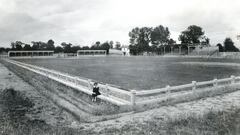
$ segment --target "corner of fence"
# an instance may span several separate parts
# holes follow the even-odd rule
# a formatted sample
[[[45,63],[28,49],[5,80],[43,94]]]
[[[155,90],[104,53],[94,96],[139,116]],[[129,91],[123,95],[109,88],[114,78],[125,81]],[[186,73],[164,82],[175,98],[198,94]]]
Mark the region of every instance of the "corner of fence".
[[[192,81],[192,90],[196,90],[197,84],[197,82],[196,81]]]
[[[236,80],[236,77],[233,75],[231,75],[231,84],[234,84]]]

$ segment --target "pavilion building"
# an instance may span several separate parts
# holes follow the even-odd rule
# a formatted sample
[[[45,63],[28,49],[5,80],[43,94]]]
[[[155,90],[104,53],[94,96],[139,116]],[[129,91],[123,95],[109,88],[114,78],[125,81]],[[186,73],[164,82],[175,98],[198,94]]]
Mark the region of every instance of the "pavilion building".
[[[37,57],[48,56],[52,56],[54,55],[54,51],[48,50],[36,50],[32,51],[9,51],[8,53],[8,57]]]
[[[77,53],[77,57],[85,55],[90,55],[94,56],[95,55],[107,55],[107,54],[106,50],[78,50]]]

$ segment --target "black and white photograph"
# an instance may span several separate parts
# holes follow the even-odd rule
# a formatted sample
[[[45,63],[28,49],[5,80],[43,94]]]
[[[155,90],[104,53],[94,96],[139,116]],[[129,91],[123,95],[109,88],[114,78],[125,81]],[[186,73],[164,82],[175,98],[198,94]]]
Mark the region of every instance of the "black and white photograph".
[[[240,0],[0,0],[0,135],[240,135]]]

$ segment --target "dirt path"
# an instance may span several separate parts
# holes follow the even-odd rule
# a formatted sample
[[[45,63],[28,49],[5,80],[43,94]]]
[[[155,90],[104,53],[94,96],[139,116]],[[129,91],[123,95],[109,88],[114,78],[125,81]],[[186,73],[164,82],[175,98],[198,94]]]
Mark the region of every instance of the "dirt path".
[[[31,120],[38,120],[45,121],[47,124],[54,125],[64,126],[69,125],[74,121],[72,116],[67,113],[53,103],[47,99],[42,95],[33,87],[25,82],[17,76],[10,71],[4,66],[0,63],[0,92],[2,92],[6,89],[11,88],[18,92],[30,99],[30,100],[34,105],[25,115]],[[1,113],[1,108],[0,111]]]

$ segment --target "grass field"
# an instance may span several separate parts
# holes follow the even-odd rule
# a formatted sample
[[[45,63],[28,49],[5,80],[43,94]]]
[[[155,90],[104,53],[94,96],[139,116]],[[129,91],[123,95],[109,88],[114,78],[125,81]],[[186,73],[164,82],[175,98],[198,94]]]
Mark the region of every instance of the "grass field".
[[[216,78],[225,78],[231,75],[240,75],[240,66],[232,66],[231,63],[240,63],[238,60],[220,59],[187,58],[165,57],[115,57],[108,56],[104,57],[84,57],[77,59],[18,59],[19,61],[40,66],[41,66],[79,76],[96,80],[102,82],[116,85],[120,86],[124,88],[133,89],[149,89],[165,87],[167,85],[177,85],[189,83],[194,80],[197,81],[205,81],[210,80]],[[224,64],[219,64],[220,63],[229,63],[225,66]],[[197,64],[192,64],[192,62],[199,62]],[[208,61],[209,62],[214,63],[213,64],[208,65]],[[205,63],[201,65],[200,61],[201,62]]]

